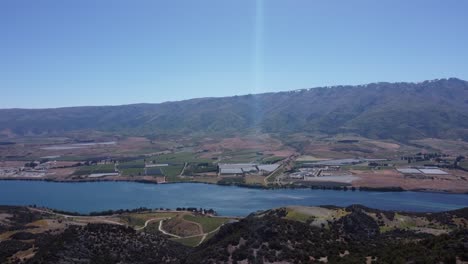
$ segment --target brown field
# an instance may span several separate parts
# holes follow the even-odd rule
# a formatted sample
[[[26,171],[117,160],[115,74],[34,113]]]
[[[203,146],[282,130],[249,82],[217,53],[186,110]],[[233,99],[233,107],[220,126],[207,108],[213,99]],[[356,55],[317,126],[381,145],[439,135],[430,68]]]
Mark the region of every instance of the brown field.
[[[426,139],[416,140],[410,141],[413,143],[431,148],[442,152],[451,155],[468,155],[468,143],[463,141],[445,140],[432,138],[428,138]]]
[[[354,136],[339,136],[295,134],[280,138],[264,134],[258,134],[225,138],[167,136],[159,139],[150,139],[142,137],[124,137],[93,132],[81,139],[99,142],[115,141],[116,145],[97,145],[85,146],[81,148],[48,150],[42,148],[54,146],[69,146],[74,143],[76,139],[85,136],[78,134],[71,134],[61,137],[34,137],[14,138],[15,145],[0,145],[0,160],[8,159],[14,161],[0,161],[0,167],[13,167],[20,168],[27,162],[49,156],[57,156],[68,161],[57,161],[54,168],[49,169],[44,177],[41,173],[23,172],[16,174],[25,179],[44,179],[62,181],[99,181],[103,180],[124,181],[144,181],[158,183],[165,183],[166,177],[138,176],[109,176],[97,178],[89,178],[85,175],[73,175],[77,167],[67,167],[94,157],[110,157],[114,159],[125,157],[138,158],[183,152],[192,152],[198,159],[208,159],[203,162],[260,162],[266,157],[272,156],[279,157],[295,157],[299,156],[298,161],[314,161],[328,159],[353,158],[379,158],[390,159],[389,163],[399,165],[406,165],[406,161],[401,161],[401,156],[408,155],[413,155],[419,152],[435,152],[439,151],[453,156],[468,154],[468,142],[433,139],[425,139],[413,141],[408,145],[388,140],[377,140]],[[410,190],[428,190],[462,192],[468,192],[467,180],[468,174],[462,171],[451,171],[451,176],[432,176],[433,178],[418,179],[405,176],[393,170],[373,170],[364,165],[364,167],[352,167],[352,173],[359,178],[352,180],[354,186],[378,187],[400,187]],[[176,178],[171,176],[171,181],[191,181],[213,183],[217,183],[220,179],[214,171],[193,176]],[[250,175],[245,178],[246,184],[265,184],[263,176],[254,176]],[[291,169],[294,164],[283,159],[283,165],[285,170]],[[4,177],[17,177],[9,172],[4,172]],[[413,165],[425,165],[421,162]],[[177,160],[182,164],[185,160]]]
[[[389,150],[396,150],[400,148],[401,146],[399,144],[387,142],[382,141],[370,140],[366,142],[368,142],[375,145],[376,146],[380,148],[386,149]]]
[[[392,158],[397,157],[403,153],[416,153],[422,151],[422,148],[418,148],[413,146],[409,146],[393,141],[377,140],[360,137],[342,137],[338,136],[334,137],[322,136],[316,136],[300,134],[289,135],[285,140],[288,144],[300,147],[303,155],[310,155],[319,158],[329,159],[336,158],[352,158],[356,157],[371,158]],[[359,142],[339,142],[343,140],[356,140]]]
[[[461,193],[468,192],[468,173],[457,170],[453,170],[447,171],[452,175],[434,175],[432,180],[431,178],[423,179],[419,179],[407,177],[395,170],[374,170],[368,171],[352,170],[353,174],[359,177],[359,179],[352,182],[352,185],[356,187],[372,187],[376,188],[383,187],[400,187],[406,190],[419,190],[442,191]]]
[[[136,155],[155,152],[154,153],[167,149],[161,144],[155,143],[143,137],[136,137],[120,138],[110,137],[104,138],[100,137],[96,142],[105,142],[114,141],[117,143],[113,145],[103,145],[79,146],[79,148],[63,149],[45,149],[43,148],[58,146],[70,146],[76,143],[66,138],[51,138],[36,139],[22,143],[18,143],[14,145],[0,146],[0,156],[7,156],[30,157],[32,160],[47,156],[53,156],[57,155],[61,157],[86,157],[107,156],[112,155],[116,156],[131,155]],[[17,139],[17,141],[21,141],[21,139]]]
[[[76,170],[76,168],[59,168],[55,169],[50,169],[46,175],[47,177],[52,178],[65,179],[70,177]]]
[[[281,157],[287,157],[293,155],[297,153],[295,150],[289,149],[283,149],[285,150],[269,151],[265,151],[264,154],[266,154]]]
[[[248,184],[257,184],[264,185],[265,183],[265,176],[251,175],[247,175],[245,178],[245,182]]]
[[[205,176],[195,176],[197,177],[193,177],[193,181],[198,182],[208,183],[212,183],[214,184],[218,182],[219,180],[219,178],[218,177],[208,176],[209,177]]]
[[[170,219],[163,222],[163,229],[168,232],[179,236],[184,237],[196,235],[200,235],[204,233],[201,224],[189,221],[183,219],[183,215],[178,215],[178,216]]]
[[[19,167],[24,166],[25,162],[23,161],[0,161],[0,167]]]
[[[282,142],[267,135],[263,134],[263,135],[243,137],[225,138],[226,139],[215,140],[211,139],[211,140],[205,142],[201,142],[199,149],[202,150],[206,150],[212,153],[222,153],[226,150],[238,150],[251,149],[256,150],[263,151],[267,154],[271,154],[279,156],[287,156],[295,152],[294,149],[285,146]]]

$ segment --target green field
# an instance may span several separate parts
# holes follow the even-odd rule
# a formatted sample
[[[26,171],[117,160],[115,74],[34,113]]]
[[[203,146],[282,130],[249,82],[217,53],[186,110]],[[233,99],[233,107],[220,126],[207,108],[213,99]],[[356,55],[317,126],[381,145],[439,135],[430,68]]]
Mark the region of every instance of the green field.
[[[467,170],[468,170],[468,160],[463,160],[465,161],[460,162],[459,166]]]
[[[217,165],[216,165],[212,163],[189,163],[186,168],[184,172],[184,175],[192,175],[200,173],[202,173],[217,172],[218,168]]]
[[[144,168],[127,168],[129,169],[124,169],[120,170],[121,174],[124,176],[144,176],[145,174]]]
[[[164,167],[161,167],[161,170],[165,176],[170,177],[178,176],[181,172],[184,166],[183,164],[178,164],[180,165],[172,165]]]
[[[74,175],[87,175],[95,173],[111,173],[115,172],[114,165],[115,164],[107,164],[103,165],[99,165],[83,166],[79,167],[74,173]]]
[[[138,227],[144,226],[145,221],[148,220],[155,218],[162,218],[160,219],[177,216],[176,215],[176,213],[168,212],[157,212],[153,213],[136,213],[124,214],[119,217],[126,222],[129,226]],[[148,228],[152,225],[159,223],[158,221],[154,221],[149,224],[147,228]],[[156,228],[157,230],[157,225]]]
[[[139,168],[143,168],[145,167],[145,163],[144,160],[134,160],[136,161],[127,162],[123,162],[118,165],[118,168],[124,170],[124,169]]]
[[[264,158],[261,162],[263,164],[272,164],[280,161],[284,159],[284,157],[272,156]]]
[[[194,247],[198,245],[203,236],[201,235],[199,236],[187,238],[174,238],[170,240],[172,240],[174,241],[190,247]]]
[[[235,184],[243,184],[245,183],[245,179],[242,177],[225,177],[227,178],[222,178],[222,179],[218,181],[218,184],[230,185]]]
[[[230,220],[226,218],[209,217],[203,216],[184,215],[184,219],[190,221],[198,223],[202,225],[203,231],[204,233],[208,233],[211,232],[215,230],[223,224]]]
[[[159,222],[162,220],[157,220],[150,222],[147,226],[147,227],[142,230],[143,232],[147,233],[156,234],[160,234],[159,227]]]
[[[95,156],[62,156],[55,159],[53,160],[62,161],[84,161],[89,160],[95,158]]]
[[[222,162],[225,163],[242,163],[257,162],[261,162],[264,158],[269,157],[268,155],[264,155],[260,150],[254,150],[246,149],[248,150],[228,151],[223,153],[222,158]]]
[[[311,220],[314,219],[314,216],[309,215],[296,211],[292,209],[288,209],[288,210],[287,214],[285,218],[291,220],[293,220],[303,222],[307,222],[307,220]]]
[[[132,215],[123,215],[119,217],[126,222],[129,226],[136,227],[140,227],[144,226],[146,220],[143,218]]]
[[[150,158],[148,158],[147,162],[159,163],[178,164],[183,164],[186,162],[212,162],[212,160],[204,158],[199,158],[196,153],[190,152],[177,152],[179,153],[174,153],[161,155]]]

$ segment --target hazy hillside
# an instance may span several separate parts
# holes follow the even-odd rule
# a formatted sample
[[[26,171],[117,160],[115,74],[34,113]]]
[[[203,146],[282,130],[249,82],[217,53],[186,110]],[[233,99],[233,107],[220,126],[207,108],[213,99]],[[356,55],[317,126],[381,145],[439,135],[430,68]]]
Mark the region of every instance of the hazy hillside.
[[[284,133],[295,132],[354,133],[373,138],[392,138],[400,140],[428,137],[468,139],[468,82],[457,79],[445,79],[418,83],[377,83],[359,86],[340,86],[299,90],[295,91],[219,98],[206,98],[156,104],[140,104],[119,106],[85,107],[28,110],[24,109],[0,109],[0,131],[21,135],[36,134],[57,134],[68,131],[88,129],[119,132],[138,135],[145,135],[163,133],[179,134],[202,133],[229,133],[242,132],[248,129],[257,128],[265,132]]]

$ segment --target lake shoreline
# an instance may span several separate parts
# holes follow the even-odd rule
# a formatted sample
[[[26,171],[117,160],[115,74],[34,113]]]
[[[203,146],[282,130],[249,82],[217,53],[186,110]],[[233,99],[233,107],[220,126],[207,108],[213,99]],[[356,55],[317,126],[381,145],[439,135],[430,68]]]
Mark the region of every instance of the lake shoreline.
[[[368,207],[389,210],[434,212],[454,209],[465,207],[468,203],[468,195],[464,194],[435,193],[404,191],[370,191],[364,190],[346,191],[333,189],[291,188],[244,188],[233,185],[228,186],[204,183],[166,184],[159,184],[117,181],[111,181],[63,182],[39,180],[23,180],[12,180],[0,181],[0,204],[11,205],[35,205],[69,211],[85,213],[120,209],[118,208],[130,209],[142,207],[151,208],[209,208],[215,210],[219,215],[244,216],[256,211],[290,205],[311,206],[327,204],[337,206],[346,206],[354,204],[361,204]]]
[[[121,182],[138,183],[155,185],[178,184],[202,184],[222,186],[233,186],[242,188],[268,190],[289,189],[301,189],[324,190],[331,190],[349,192],[407,192],[435,193],[452,194],[468,194],[468,192],[458,192],[429,189],[422,189],[420,188],[407,190],[400,187],[388,186],[390,187],[367,187],[363,186],[359,187],[345,186],[338,185],[334,186],[318,185],[313,185],[309,186],[303,185],[274,185],[268,186],[260,185],[238,184],[239,183],[225,184],[213,183],[207,182],[187,181],[167,182],[159,183],[156,181],[145,180],[113,179],[94,179],[72,180],[49,179],[39,178],[0,178],[0,182],[3,181],[37,181],[63,183],[89,183],[112,182]]]

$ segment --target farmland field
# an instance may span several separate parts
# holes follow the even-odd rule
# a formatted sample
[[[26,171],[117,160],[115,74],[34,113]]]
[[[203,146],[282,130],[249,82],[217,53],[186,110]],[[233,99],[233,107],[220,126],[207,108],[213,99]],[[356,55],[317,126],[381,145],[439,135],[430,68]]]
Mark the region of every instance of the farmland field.
[[[147,168],[145,169],[146,171],[146,175],[156,176],[160,176],[164,174],[163,173],[161,169],[159,168]]]
[[[264,158],[269,156],[265,155],[264,155],[262,151],[258,150],[257,150],[245,149],[247,150],[228,151],[224,153],[223,152],[222,161],[224,163],[243,163],[258,162],[262,160]]]
[[[460,165],[458,165],[466,170],[468,170],[468,160],[467,160],[460,162]]]
[[[172,165],[160,168],[163,173],[166,177],[174,177],[178,176],[181,172],[184,166],[183,164],[178,164],[176,165]]]
[[[141,176],[145,175],[145,171],[144,168],[129,168],[127,169],[123,169],[121,170],[121,174],[124,176]]]
[[[197,236],[186,238],[174,238],[170,240],[172,240],[174,241],[190,247],[194,247],[198,245],[203,236],[204,235],[199,235],[201,236]]]
[[[120,163],[118,166],[119,169],[123,169],[140,168],[144,168],[145,166],[145,164],[143,160],[138,160],[136,161]]]
[[[178,164],[183,164],[186,162],[212,162],[212,160],[204,158],[200,158],[195,154],[197,153],[189,152],[176,152],[178,153],[165,154],[153,157],[147,161],[152,161],[155,163],[159,163]]]
[[[262,164],[271,164],[276,163],[284,159],[284,157],[272,156],[264,158],[261,161]]]
[[[83,166],[78,168],[74,173],[74,175],[87,175],[97,173],[111,173],[115,172],[114,165],[115,164],[107,164],[103,165],[99,165]]]
[[[198,223],[202,225],[203,231],[204,233],[208,233],[213,231],[215,230],[223,224],[230,220],[226,218],[210,217],[189,215],[185,215],[183,218],[186,220]]]

